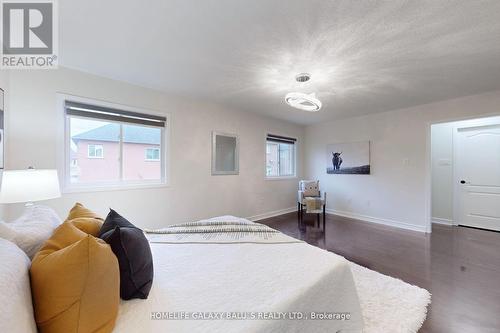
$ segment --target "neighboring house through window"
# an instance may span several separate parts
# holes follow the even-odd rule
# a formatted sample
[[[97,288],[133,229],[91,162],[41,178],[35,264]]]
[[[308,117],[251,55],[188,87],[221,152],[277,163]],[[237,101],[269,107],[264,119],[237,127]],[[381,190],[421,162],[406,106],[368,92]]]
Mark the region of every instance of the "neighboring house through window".
[[[104,106],[70,101],[65,101],[67,154],[66,169],[66,187],[71,188],[100,186],[111,186],[151,184],[166,183],[166,162],[164,157],[165,147],[165,129],[166,117],[146,114]]]
[[[146,148],[145,154],[146,158],[145,156],[146,161],[159,161],[160,159],[160,149],[158,148]]]
[[[266,142],[266,175],[268,178],[291,177],[295,176],[296,168],[296,156],[295,158],[296,150],[296,139],[282,136],[268,134]]]
[[[90,144],[88,146],[88,157],[91,158],[103,158],[103,147],[102,145]]]

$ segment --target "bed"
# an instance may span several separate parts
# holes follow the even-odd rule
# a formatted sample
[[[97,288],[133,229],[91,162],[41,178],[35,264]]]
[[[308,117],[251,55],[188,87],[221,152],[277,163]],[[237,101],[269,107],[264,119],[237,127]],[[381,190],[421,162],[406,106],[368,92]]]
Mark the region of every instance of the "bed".
[[[358,296],[349,264],[344,258],[294,239],[265,226],[232,216],[223,216],[186,225],[173,226],[163,230],[149,231],[148,235],[154,259],[154,283],[147,300],[122,301],[114,333],[148,332],[327,332],[360,332],[364,326]]]
[[[158,230],[146,230],[145,244],[153,251],[154,275],[152,288],[147,299],[118,300],[113,311],[102,310],[107,314],[113,314],[111,330],[116,333],[149,332],[318,332],[413,333],[418,331],[425,319],[431,296],[428,291],[358,265],[332,253],[314,247],[261,224],[232,216],[222,216],[211,219],[171,226]],[[46,229],[55,230],[61,223],[53,223],[54,212],[44,217],[41,210],[31,218],[9,225],[9,234],[4,231],[0,233],[0,280],[0,332],[38,332],[33,311],[30,272],[31,261],[28,255],[33,241],[40,245],[46,241]],[[11,230],[17,237],[8,239]],[[26,232],[28,226],[34,228],[31,233]],[[70,327],[81,327],[70,322]],[[43,219],[53,226],[41,223]],[[114,286],[103,284],[108,289]],[[1,221],[0,227],[7,228]],[[105,268],[106,274],[112,271]]]

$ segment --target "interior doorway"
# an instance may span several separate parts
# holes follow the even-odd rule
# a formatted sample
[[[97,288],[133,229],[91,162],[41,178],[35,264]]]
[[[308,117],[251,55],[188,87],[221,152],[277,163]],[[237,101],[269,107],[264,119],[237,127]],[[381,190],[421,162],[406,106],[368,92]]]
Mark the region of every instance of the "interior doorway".
[[[431,201],[432,223],[467,226],[491,230],[500,231],[500,116],[435,124],[431,125]]]

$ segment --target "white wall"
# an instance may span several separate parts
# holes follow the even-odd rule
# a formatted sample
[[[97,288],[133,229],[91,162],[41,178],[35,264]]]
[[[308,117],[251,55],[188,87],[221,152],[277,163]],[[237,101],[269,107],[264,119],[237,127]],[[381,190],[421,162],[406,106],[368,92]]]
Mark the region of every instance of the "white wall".
[[[453,224],[454,217],[453,212],[454,188],[458,179],[454,179],[453,173],[455,164],[454,155],[455,146],[454,142],[455,134],[459,128],[464,128],[480,126],[486,126],[500,124],[500,117],[490,117],[486,118],[481,118],[435,124],[431,126],[432,144],[431,142],[432,156],[432,213],[433,221],[438,223]]]
[[[4,70],[0,70],[0,86],[4,91],[4,110],[5,112],[3,116],[8,117],[8,105],[7,107],[9,96],[9,72]],[[4,205],[0,204],[0,220],[4,219],[5,211],[4,213],[5,208]],[[0,170],[0,182],[1,180],[2,174],[2,170]]]
[[[435,124],[431,126],[432,185],[432,215],[433,221],[450,224],[453,219],[453,168],[454,164],[453,157],[453,123],[443,123],[439,124]]]
[[[269,133],[298,137],[298,176],[302,173],[302,145],[304,128],[282,121],[224,108],[217,105],[173,97],[160,92],[63,68],[58,70],[16,71],[10,74],[10,100],[8,124],[7,167],[11,169],[25,168],[32,165],[38,168],[56,168],[59,154],[58,148],[63,137],[60,129],[60,111],[56,106],[56,92],[97,99],[171,114],[170,187],[150,189],[65,194],[62,198],[45,202],[63,216],[77,200],[102,214],[106,214],[108,208],[112,207],[142,227],[157,227],[168,224],[225,214],[248,217],[289,208],[295,206],[297,179],[274,181],[265,180],[265,137]],[[211,134],[213,130],[238,134],[240,142],[240,174],[236,176],[211,176]],[[9,205],[7,211],[8,219],[17,216],[23,209],[22,205]]]
[[[328,201],[327,206],[331,211],[344,215],[421,231],[427,231],[430,217],[430,148],[430,124],[449,120],[469,118],[500,113],[500,91],[450,100],[409,108],[342,120],[332,121],[306,127],[305,167],[307,178],[319,179],[322,189],[328,192]],[[326,175],[326,145],[331,143],[356,141],[371,140],[371,175]]]

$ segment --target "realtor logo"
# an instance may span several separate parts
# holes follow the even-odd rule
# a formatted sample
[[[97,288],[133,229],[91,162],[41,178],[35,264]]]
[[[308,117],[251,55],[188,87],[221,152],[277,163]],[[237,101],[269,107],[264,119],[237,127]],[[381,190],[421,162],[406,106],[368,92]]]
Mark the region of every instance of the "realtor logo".
[[[2,41],[2,51],[1,68],[40,69],[57,68],[57,29],[56,4],[54,0],[33,0],[28,2],[16,0],[3,0],[1,4],[2,29],[1,33]]]

